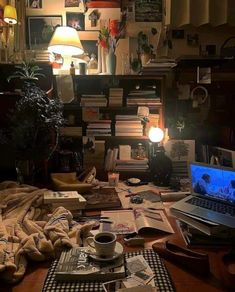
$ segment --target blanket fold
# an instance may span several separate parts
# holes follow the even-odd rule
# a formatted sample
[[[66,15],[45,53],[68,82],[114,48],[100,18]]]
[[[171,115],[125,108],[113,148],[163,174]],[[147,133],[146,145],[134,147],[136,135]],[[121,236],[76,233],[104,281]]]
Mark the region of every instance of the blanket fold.
[[[94,225],[93,222],[81,225],[74,221],[71,212],[67,210],[63,207],[59,207],[51,213],[50,206],[43,203],[43,196],[46,189],[40,189],[33,186],[23,185],[19,185],[15,182],[8,181],[0,183],[0,277],[6,281],[14,283],[22,279],[26,271],[28,259],[39,261],[51,259],[59,255],[64,248],[70,248],[76,245],[80,245],[82,241],[82,236],[87,236]]]

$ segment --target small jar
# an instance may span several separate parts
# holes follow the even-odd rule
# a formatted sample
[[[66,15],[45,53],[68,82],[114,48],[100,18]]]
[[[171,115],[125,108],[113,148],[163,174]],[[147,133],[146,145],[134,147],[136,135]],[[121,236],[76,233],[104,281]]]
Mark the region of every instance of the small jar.
[[[89,75],[93,74],[97,74],[98,68],[98,62],[96,58],[96,55],[95,54],[91,54],[91,58],[87,66],[88,72]]]
[[[143,143],[138,143],[137,147],[135,151],[135,159],[145,159],[146,157],[146,152],[145,147],[141,144]]]

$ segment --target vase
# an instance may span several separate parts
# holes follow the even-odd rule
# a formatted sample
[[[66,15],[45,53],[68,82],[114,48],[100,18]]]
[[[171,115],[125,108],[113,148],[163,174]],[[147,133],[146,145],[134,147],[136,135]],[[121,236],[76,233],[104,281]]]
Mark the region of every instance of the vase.
[[[115,75],[116,69],[116,56],[114,52],[109,52],[106,57],[106,68],[108,73],[112,75]]]

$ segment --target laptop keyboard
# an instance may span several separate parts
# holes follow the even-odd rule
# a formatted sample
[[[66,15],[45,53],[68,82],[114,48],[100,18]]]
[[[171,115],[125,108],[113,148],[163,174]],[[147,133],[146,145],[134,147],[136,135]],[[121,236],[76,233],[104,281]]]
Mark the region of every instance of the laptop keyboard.
[[[223,204],[224,203],[217,202],[196,197],[193,197],[187,201],[187,203],[207,209],[223,214],[228,214],[235,217],[235,208],[231,206]]]

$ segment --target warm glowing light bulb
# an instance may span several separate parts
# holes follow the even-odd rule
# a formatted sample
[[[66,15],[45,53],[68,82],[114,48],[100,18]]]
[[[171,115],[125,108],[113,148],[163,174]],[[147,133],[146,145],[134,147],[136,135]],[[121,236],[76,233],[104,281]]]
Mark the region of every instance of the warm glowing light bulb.
[[[149,131],[149,134],[148,135],[151,142],[160,142],[162,141],[164,137],[164,133],[163,130],[157,127],[151,127]]]

